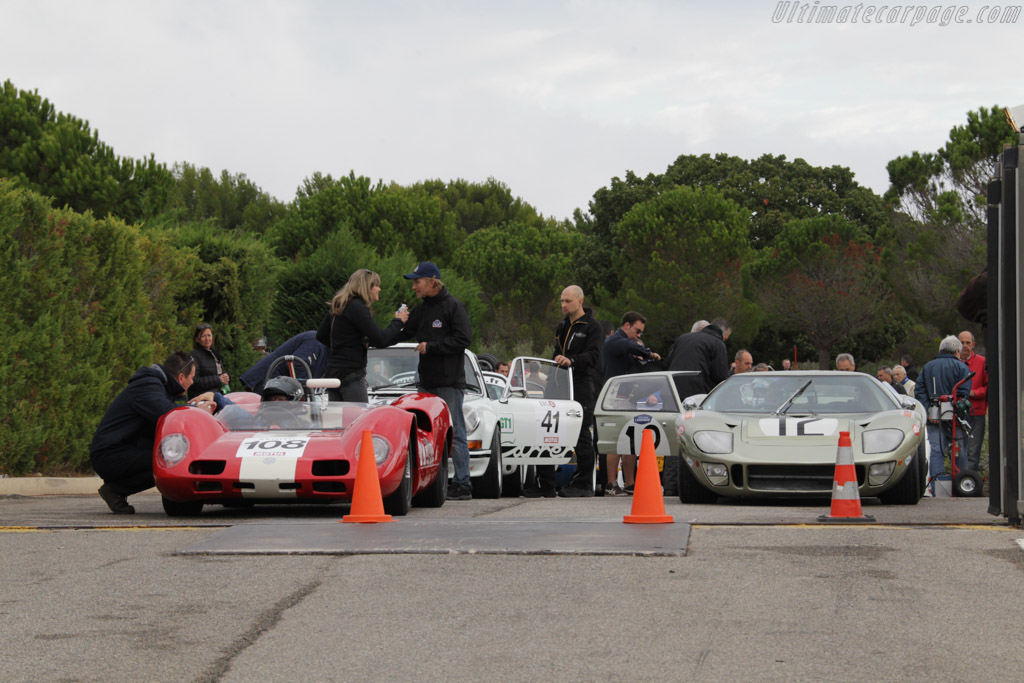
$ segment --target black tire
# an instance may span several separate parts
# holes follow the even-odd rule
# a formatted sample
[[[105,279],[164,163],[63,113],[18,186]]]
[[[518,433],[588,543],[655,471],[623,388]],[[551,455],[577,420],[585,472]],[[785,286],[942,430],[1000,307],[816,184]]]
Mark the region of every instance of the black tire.
[[[415,442],[410,439],[407,450],[406,460],[402,479],[400,485],[393,493],[383,500],[385,513],[394,516],[404,516],[408,514],[412,504],[412,469],[416,456]]]
[[[977,497],[982,495],[983,485],[983,480],[980,474],[973,470],[961,470],[953,480],[953,495],[957,497]]]
[[[482,353],[477,355],[478,364],[482,372],[483,371],[496,372],[499,364],[498,358],[489,353]]]
[[[703,486],[695,477],[686,461],[685,457],[680,456],[678,486],[679,498],[682,503],[693,504],[704,504],[717,502],[717,495]]]
[[[503,491],[502,493],[504,497],[520,497],[523,493],[525,474],[525,466],[519,465],[514,467],[512,471],[503,477]]]
[[[921,487],[920,480],[920,470],[913,462],[910,467],[906,468],[903,476],[897,483],[879,495],[881,502],[888,505],[916,505],[920,499],[919,491]],[[916,461],[919,455],[914,455]]]
[[[472,480],[473,494],[475,498],[482,498],[489,499],[500,498],[502,494],[503,474],[503,469],[501,454],[501,440],[500,425],[496,425],[492,438],[488,465],[484,474]]]
[[[448,464],[450,448],[450,442],[447,442],[441,460],[435,480],[427,488],[416,495],[413,499],[413,504],[418,507],[439,508],[443,506],[447,498],[448,474]]]
[[[194,517],[200,515],[204,504],[200,501],[188,501],[182,502],[174,501],[162,496],[162,504],[165,512],[168,516],[175,517]]]
[[[927,448],[927,442],[926,438],[922,438],[918,448],[917,454],[915,458],[917,462],[918,498],[920,500],[927,489],[927,485],[929,466]]]

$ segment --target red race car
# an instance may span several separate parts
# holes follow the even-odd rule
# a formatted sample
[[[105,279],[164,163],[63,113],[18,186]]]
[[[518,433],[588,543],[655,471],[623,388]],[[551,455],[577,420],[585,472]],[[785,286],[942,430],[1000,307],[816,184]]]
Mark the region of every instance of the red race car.
[[[433,395],[418,393],[406,395],[389,405],[374,407],[363,404],[328,402],[325,395],[310,390],[316,380],[309,380],[302,400],[261,402],[258,395],[242,391],[228,396],[236,403],[223,408],[215,416],[194,407],[180,407],[163,416],[158,424],[154,457],[154,478],[168,516],[197,516],[205,504],[240,506],[261,503],[350,503],[363,430],[372,431],[374,451],[386,513],[398,516],[407,514],[411,505],[440,508],[446,499],[448,462],[452,435],[449,412],[443,400]]]

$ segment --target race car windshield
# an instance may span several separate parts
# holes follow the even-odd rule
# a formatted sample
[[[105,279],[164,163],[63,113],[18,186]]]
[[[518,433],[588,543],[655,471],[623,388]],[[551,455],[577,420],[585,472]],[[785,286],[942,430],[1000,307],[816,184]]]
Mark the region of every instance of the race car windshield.
[[[771,413],[784,412],[788,415],[810,415],[860,413],[870,413],[898,409],[896,403],[868,376],[855,373],[838,373],[834,375],[806,376],[793,376],[780,373],[743,373],[729,378],[714,389],[701,404],[702,409],[720,412],[751,413]]]
[[[358,417],[371,408],[366,404],[334,402],[327,404],[302,401],[266,401],[266,402],[230,405],[218,412],[215,418],[231,431],[315,430],[322,431],[344,430]]]

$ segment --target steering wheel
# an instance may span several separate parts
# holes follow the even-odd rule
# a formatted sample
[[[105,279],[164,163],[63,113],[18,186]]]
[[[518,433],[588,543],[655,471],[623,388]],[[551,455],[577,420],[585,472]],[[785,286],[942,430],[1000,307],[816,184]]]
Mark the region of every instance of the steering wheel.
[[[277,368],[285,363],[289,363],[289,377],[297,378],[293,364],[297,363],[305,370],[306,378],[312,378],[313,374],[308,364],[300,357],[292,355],[284,355],[274,360],[269,367],[264,381],[268,381],[275,376],[274,373]]]

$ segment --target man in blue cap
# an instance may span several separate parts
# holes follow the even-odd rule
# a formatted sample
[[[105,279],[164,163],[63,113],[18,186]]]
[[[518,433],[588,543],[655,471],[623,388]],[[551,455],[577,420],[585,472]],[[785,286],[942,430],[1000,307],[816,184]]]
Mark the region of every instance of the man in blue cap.
[[[420,262],[413,272],[403,277],[412,280],[412,290],[422,303],[411,311],[398,340],[402,341],[414,338],[419,342],[415,350],[420,354],[418,367],[420,389],[441,397],[448,406],[453,427],[452,458],[455,473],[447,494],[448,500],[470,500],[472,496],[466,426],[463,411],[465,382],[464,355],[471,342],[472,332],[467,311],[464,305],[447,291],[438,268],[433,262]]]

